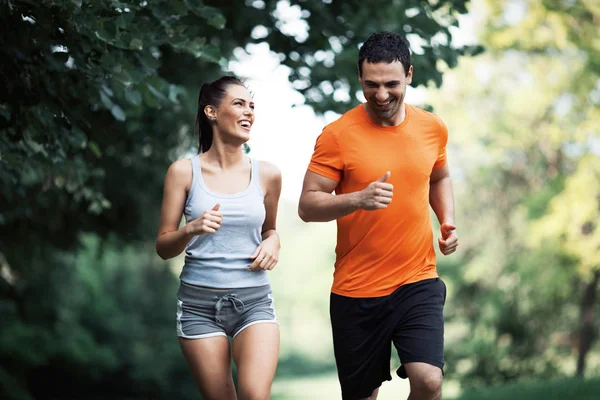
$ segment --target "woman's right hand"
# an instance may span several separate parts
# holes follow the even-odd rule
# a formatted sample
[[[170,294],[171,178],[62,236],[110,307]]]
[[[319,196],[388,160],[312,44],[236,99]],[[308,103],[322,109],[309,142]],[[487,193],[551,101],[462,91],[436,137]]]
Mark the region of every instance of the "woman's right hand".
[[[217,203],[212,209],[206,211],[200,216],[188,224],[186,226],[186,233],[189,235],[198,235],[206,233],[214,233],[220,228],[222,221],[222,213],[219,212],[220,204]]]

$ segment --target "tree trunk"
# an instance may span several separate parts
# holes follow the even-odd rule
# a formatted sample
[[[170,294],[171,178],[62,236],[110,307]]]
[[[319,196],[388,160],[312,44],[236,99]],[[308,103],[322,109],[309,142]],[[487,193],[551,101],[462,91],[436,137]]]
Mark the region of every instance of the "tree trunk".
[[[595,314],[594,310],[597,297],[597,289],[600,278],[600,271],[596,270],[593,275],[591,281],[587,284],[582,301],[581,314],[581,325],[579,335],[579,343],[576,376],[583,377],[585,369],[585,363],[587,354],[596,338],[595,325],[594,327]]]

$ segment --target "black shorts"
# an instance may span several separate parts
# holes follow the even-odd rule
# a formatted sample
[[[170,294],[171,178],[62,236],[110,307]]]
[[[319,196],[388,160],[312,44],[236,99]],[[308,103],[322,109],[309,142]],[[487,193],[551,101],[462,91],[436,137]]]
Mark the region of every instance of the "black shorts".
[[[414,362],[424,362],[438,367],[443,370],[444,363],[443,352],[444,319],[443,310],[446,297],[446,286],[439,277],[401,286],[388,296],[372,298],[352,298],[332,293],[330,299],[330,315],[332,324],[334,351],[342,393],[343,400],[367,398],[384,381],[391,380],[390,370],[391,342],[395,345],[402,364]],[[397,374],[403,377],[402,365]]]

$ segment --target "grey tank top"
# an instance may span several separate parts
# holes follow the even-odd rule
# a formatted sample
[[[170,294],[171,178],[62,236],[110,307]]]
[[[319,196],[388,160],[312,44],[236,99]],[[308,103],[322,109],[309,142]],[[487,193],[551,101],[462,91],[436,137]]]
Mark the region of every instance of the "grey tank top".
[[[191,158],[193,170],[193,180],[186,202],[184,212],[186,224],[199,217],[207,210],[212,209],[218,202],[223,216],[221,227],[213,234],[202,234],[192,238],[185,249],[185,263],[179,279],[189,284],[217,288],[259,287],[270,283],[266,271],[247,271],[252,261],[251,256],[262,241],[261,233],[266,214],[264,203],[264,194],[259,182],[259,162],[251,158],[251,182],[244,191],[232,194],[221,194],[213,192],[208,188],[202,176],[199,155]]]

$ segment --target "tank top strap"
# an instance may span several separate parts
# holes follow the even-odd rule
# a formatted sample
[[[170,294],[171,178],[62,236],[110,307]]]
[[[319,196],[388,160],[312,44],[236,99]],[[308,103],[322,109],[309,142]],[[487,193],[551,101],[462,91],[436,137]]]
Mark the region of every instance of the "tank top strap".
[[[201,173],[200,158],[199,160],[200,155],[196,155],[191,158],[192,164],[192,187],[195,187],[198,183],[202,181],[201,177]]]
[[[251,158],[251,164],[252,168],[251,177],[251,185],[254,185],[257,189],[259,193],[262,197],[264,197],[264,193],[262,188],[260,184],[259,165],[259,160],[255,159],[256,158]]]

